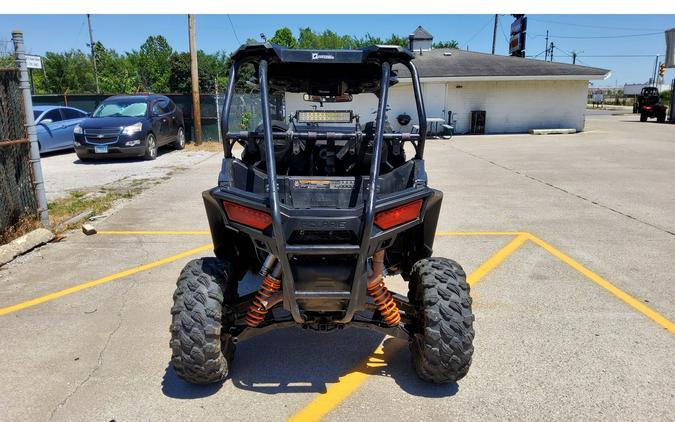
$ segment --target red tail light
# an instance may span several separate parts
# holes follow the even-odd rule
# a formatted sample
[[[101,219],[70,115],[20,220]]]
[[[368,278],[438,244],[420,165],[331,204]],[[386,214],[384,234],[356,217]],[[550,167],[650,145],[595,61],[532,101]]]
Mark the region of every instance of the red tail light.
[[[374,224],[381,229],[385,230],[411,221],[418,217],[423,203],[422,198],[389,210],[382,211],[376,214],[374,220]]]
[[[268,213],[237,204],[228,201],[224,201],[223,206],[228,218],[233,221],[247,226],[262,230],[268,227],[272,222],[272,218]]]

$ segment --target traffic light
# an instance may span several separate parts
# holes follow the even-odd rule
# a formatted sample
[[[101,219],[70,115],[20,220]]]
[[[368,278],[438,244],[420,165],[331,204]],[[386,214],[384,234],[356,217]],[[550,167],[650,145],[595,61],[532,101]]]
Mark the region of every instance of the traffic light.
[[[660,77],[664,77],[666,72],[666,67],[664,63],[662,63],[659,65],[659,69],[658,73]]]

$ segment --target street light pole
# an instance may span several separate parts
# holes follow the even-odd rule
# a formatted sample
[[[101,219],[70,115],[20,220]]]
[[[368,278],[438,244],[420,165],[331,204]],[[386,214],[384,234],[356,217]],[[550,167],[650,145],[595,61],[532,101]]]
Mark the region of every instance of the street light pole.
[[[93,65],[95,79],[96,89],[96,93],[100,95],[100,90],[98,77],[97,70],[97,62],[95,53],[95,49],[93,37],[93,33],[91,21],[91,15],[87,14],[89,34],[91,53]]]
[[[190,14],[188,16],[189,42],[189,46],[191,62],[191,78],[193,115],[194,139],[195,145],[201,145],[202,141],[201,113],[200,102],[198,64],[196,40],[195,28],[196,24],[194,15]]]

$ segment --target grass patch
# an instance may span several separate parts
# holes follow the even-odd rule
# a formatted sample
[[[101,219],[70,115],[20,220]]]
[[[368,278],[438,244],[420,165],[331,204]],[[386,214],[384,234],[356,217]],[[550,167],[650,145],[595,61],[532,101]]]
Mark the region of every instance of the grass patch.
[[[6,229],[4,232],[0,233],[0,245],[3,245],[28,233],[38,228],[43,227],[38,216],[37,216],[33,218],[25,218],[21,220],[12,226]]]
[[[142,191],[145,186],[143,182],[135,182],[126,187],[120,188],[104,188],[95,193],[86,193],[78,191],[70,192],[69,196],[58,199],[48,204],[50,222],[53,229],[59,227],[57,232],[62,232],[73,227],[60,227],[59,225],[72,217],[87,211],[91,211],[93,215],[100,215],[112,207],[117,201],[131,198]],[[73,225],[79,225],[79,222]]]

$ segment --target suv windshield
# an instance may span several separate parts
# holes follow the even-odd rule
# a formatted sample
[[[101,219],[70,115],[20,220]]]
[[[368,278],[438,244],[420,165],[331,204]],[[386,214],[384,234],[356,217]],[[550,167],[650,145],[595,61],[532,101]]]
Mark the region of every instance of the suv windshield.
[[[103,102],[96,110],[93,114],[93,117],[141,117],[145,116],[148,106],[145,99],[115,99],[113,100]]]

